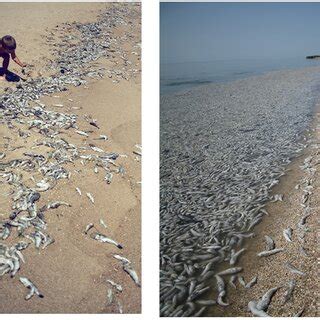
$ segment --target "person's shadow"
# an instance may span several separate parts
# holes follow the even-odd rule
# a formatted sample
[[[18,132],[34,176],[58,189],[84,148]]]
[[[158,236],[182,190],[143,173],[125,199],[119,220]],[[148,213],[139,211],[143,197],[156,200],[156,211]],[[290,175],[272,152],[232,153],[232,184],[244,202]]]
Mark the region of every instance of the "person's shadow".
[[[7,71],[5,75],[5,79],[9,82],[19,82],[21,80],[20,76],[19,76],[16,74],[8,70]],[[0,68],[0,74],[4,74],[4,72],[3,68]]]

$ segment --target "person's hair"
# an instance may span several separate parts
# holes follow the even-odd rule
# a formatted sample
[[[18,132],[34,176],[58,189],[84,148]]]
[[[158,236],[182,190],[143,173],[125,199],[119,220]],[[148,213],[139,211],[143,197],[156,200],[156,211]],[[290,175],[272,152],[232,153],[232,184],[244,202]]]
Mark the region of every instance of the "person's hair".
[[[1,43],[3,47],[4,48],[10,50],[15,50],[16,48],[16,43],[15,39],[11,36],[9,35],[7,35],[3,37],[2,36]]]

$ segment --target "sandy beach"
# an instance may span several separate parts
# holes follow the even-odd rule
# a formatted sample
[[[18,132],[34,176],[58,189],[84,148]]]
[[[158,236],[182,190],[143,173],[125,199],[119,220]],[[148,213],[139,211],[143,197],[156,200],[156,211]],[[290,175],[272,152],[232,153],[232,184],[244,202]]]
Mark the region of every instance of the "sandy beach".
[[[76,115],[78,131],[87,132],[86,136],[78,134],[73,130],[59,130],[58,137],[81,150],[94,148],[119,155],[115,161],[116,169],[111,169],[110,183],[106,183],[104,169],[83,159],[62,164],[70,174],[69,179],[60,179],[54,187],[46,192],[41,192],[41,197],[37,203],[38,209],[53,201],[64,201],[72,206],[61,206],[45,213],[46,232],[56,241],[44,249],[36,249],[32,243],[22,252],[25,260],[16,276],[12,278],[7,274],[1,278],[2,288],[0,295],[0,313],[141,313],[141,289],[123,269],[123,264],[112,256],[117,254],[127,258],[141,281],[141,158],[137,145],[141,145],[141,104],[140,47],[141,41],[140,6],[102,3],[21,3],[17,4],[1,3],[1,11],[6,13],[0,23],[2,32],[13,35],[17,42],[17,56],[29,66],[23,76],[20,68],[11,61],[10,70],[30,80],[54,75],[58,70],[53,67],[60,57],[54,50],[63,50],[63,46],[75,46],[80,24],[85,24],[97,22],[100,15],[109,11],[116,21],[113,25],[106,25],[108,32],[105,37],[111,41],[106,55],[80,66],[95,74],[101,72],[101,76],[81,77],[81,85],[68,85],[66,90],[40,96],[36,104],[45,110],[65,114]],[[29,129],[24,125],[15,124],[12,129],[1,121],[0,151],[6,155],[0,162],[6,162],[24,157],[26,152],[35,152],[48,156],[51,151],[45,146],[35,147],[37,142],[43,140],[43,135],[35,129]],[[12,186],[1,180],[0,207],[2,220],[7,221],[11,208]],[[25,297],[28,291],[19,281],[19,275],[31,280],[44,296],[43,300],[36,296],[26,302]],[[108,236],[124,246],[121,250],[110,244],[97,242],[88,235],[93,230]],[[23,173],[23,182],[31,187],[33,179],[40,181],[40,172]],[[2,81],[0,85],[1,95],[16,89],[17,84]],[[12,235],[2,242],[8,245],[16,242],[18,238],[12,229]],[[107,284],[107,278],[122,286],[122,292]],[[88,234],[83,233],[89,223],[95,224]],[[90,193],[94,199],[93,204],[85,193]],[[18,135],[21,130],[31,135]],[[107,227],[99,223],[101,218]],[[112,298],[107,297],[112,289]],[[102,134],[107,140],[99,139]],[[81,196],[75,189],[81,190]],[[23,89],[24,82],[20,81]]]

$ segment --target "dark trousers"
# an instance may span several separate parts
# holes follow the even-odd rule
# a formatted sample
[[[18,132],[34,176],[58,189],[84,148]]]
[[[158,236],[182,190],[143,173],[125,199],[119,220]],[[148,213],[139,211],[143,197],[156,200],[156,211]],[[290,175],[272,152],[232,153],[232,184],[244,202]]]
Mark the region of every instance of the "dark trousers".
[[[3,59],[2,68],[0,68],[0,76],[2,76],[7,73],[8,68],[10,59],[10,55],[7,53],[0,53],[0,57],[4,58]]]

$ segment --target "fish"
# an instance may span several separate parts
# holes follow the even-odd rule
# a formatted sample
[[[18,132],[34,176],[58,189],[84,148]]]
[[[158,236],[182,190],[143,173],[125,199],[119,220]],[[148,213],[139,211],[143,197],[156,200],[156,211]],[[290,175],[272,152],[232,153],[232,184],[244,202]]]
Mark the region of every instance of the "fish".
[[[29,300],[35,293],[38,297],[43,298],[44,298],[44,295],[41,293],[40,293],[38,289],[28,278],[24,277],[20,277],[19,279],[22,284],[27,288],[30,290],[30,291],[25,298],[25,300]]]
[[[275,249],[275,244],[274,240],[269,236],[267,235],[265,236],[266,244],[266,251],[269,251]]]
[[[298,274],[302,276],[303,276],[307,275],[303,272],[294,267],[291,263],[287,262],[286,261],[285,265],[289,271],[290,270],[293,273]]]
[[[76,186],[76,190],[81,197],[82,194],[81,190],[77,187]]]
[[[284,296],[284,302],[282,303],[283,305],[289,301],[291,299],[292,295],[293,292],[296,285],[296,281],[293,279],[291,279],[288,284],[287,289]]]
[[[243,248],[241,249],[237,252],[232,255],[230,259],[230,265],[235,265],[239,256],[240,256],[240,254],[244,252],[245,250],[246,252],[246,248]]]
[[[89,223],[86,227],[84,233],[87,234],[88,234],[89,230],[94,227],[94,224],[93,223]]]
[[[225,302],[223,300],[224,296],[225,298],[226,293],[225,288],[225,284],[223,279],[220,275],[216,275],[215,278],[216,278],[218,294],[217,303],[221,306],[227,306],[230,304]]]
[[[113,293],[112,289],[109,288],[107,291],[107,306],[111,305],[113,301]]]
[[[107,225],[105,223],[103,219],[100,219],[99,221],[102,226],[107,229]]]
[[[257,282],[258,279],[256,275],[255,277],[253,277],[251,281],[248,282],[245,286],[246,289],[252,288]]]
[[[216,274],[219,276],[226,275],[230,275],[241,272],[244,269],[241,267],[232,267],[234,268],[230,268],[222,271]]]
[[[276,291],[277,291],[281,288],[279,287],[275,287],[270,289],[262,296],[262,298],[257,302],[256,307],[259,311],[260,310],[266,311],[268,308],[272,298]]]
[[[123,246],[117,242],[109,238],[102,234],[95,232],[93,233],[91,233],[90,236],[93,239],[99,241],[99,242],[112,244],[119,248],[119,249],[123,249]]]
[[[215,305],[218,303],[214,300],[204,300],[198,299],[200,300],[196,300],[195,303],[201,305],[206,306],[210,306]]]
[[[135,270],[132,268],[130,263],[123,263],[123,270],[130,275],[130,276],[135,283],[136,285],[140,287],[141,285],[137,274]]]
[[[284,237],[288,242],[292,242],[292,230],[293,232],[292,228],[288,228],[284,230],[283,233]]]
[[[89,136],[86,132],[78,130],[75,130],[76,133],[83,136],[89,137]]]
[[[269,316],[266,312],[262,310],[257,308],[257,302],[255,301],[250,301],[248,304],[248,309],[254,316],[263,317],[269,317]]]
[[[120,292],[124,291],[123,290],[122,286],[121,285],[116,283],[113,281],[109,279],[105,280],[114,287]]]
[[[277,249],[273,249],[268,251],[263,251],[257,254],[258,257],[265,257],[281,252],[285,250],[282,248],[275,248]]]
[[[72,206],[68,203],[61,201],[58,201],[50,203],[47,205],[47,209],[54,209],[58,208],[63,205],[69,207],[70,207]]]
[[[87,196],[94,205],[94,201],[95,202],[93,197],[91,194],[91,193],[86,193]]]
[[[130,264],[132,262],[126,258],[119,255],[113,255],[114,258],[124,263]]]

